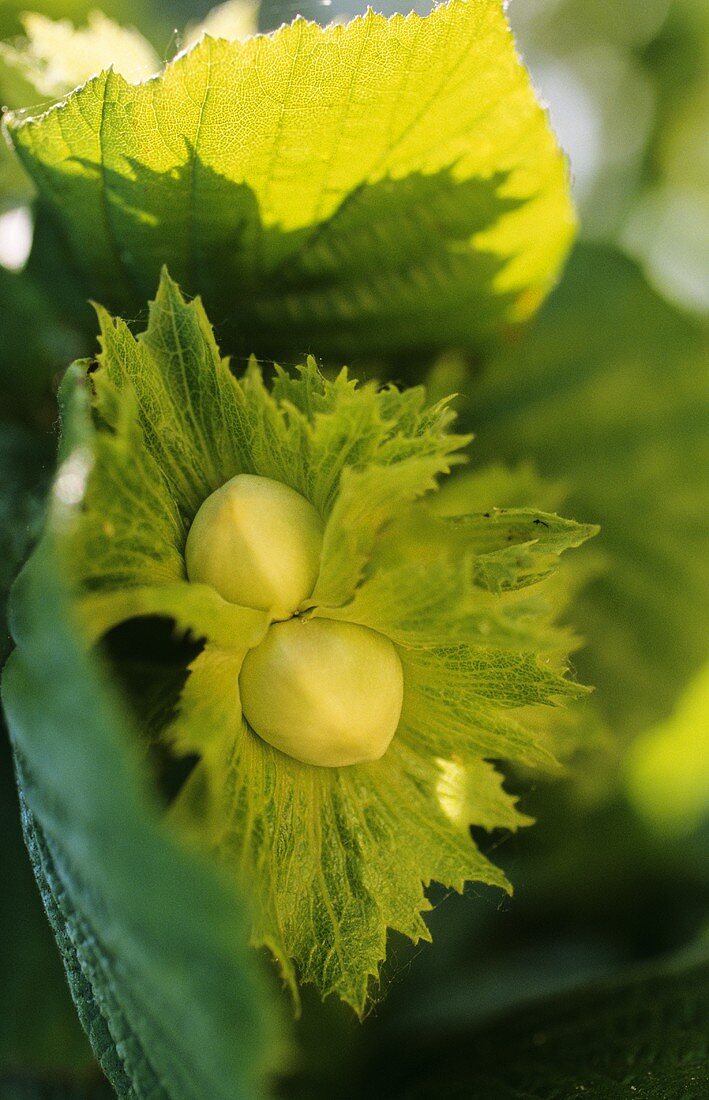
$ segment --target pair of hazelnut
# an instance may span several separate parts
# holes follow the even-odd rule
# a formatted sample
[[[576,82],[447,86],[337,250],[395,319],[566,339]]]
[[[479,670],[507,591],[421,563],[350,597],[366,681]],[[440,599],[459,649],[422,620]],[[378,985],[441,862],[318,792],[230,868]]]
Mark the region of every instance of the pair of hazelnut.
[[[247,652],[238,680],[243,714],[256,734],[277,749],[307,764],[336,767],[378,759],[384,754],[398,728],[403,698],[403,670],[395,645],[383,634],[356,623],[300,614],[316,587],[323,550],[324,521],[310,502],[289,486],[261,475],[239,474],[210,495],[198,510],[187,537],[185,556],[188,580],[211,585],[226,601],[268,612],[273,620],[260,644]]]

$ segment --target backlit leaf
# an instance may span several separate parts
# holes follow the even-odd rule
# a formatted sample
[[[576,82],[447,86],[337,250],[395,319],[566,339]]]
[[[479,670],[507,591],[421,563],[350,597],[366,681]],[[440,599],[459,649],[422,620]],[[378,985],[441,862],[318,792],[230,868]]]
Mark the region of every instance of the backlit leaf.
[[[158,78],[132,86],[117,72],[104,72],[42,115],[10,117],[8,125],[18,152],[60,227],[92,294],[115,308],[142,308],[165,261],[187,291],[201,293],[213,317],[227,321],[237,348],[250,352],[344,356],[435,350],[443,344],[477,345],[491,329],[531,314],[554,280],[573,231],[566,166],[517,56],[500,0],[451,0],[425,17],[367,14],[344,26],[321,27],[300,19],[270,35],[229,42],[207,37],[168,65]]]

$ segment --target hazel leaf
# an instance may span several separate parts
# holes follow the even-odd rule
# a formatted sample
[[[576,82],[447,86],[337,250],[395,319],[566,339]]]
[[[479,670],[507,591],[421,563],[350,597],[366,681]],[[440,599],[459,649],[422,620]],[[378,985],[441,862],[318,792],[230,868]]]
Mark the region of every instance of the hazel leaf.
[[[574,229],[567,167],[517,54],[501,0],[450,0],[426,16],[365,14],[349,23],[323,28],[300,18],[272,33],[230,42],[207,35],[152,79],[132,86],[115,70],[101,73],[44,114],[9,116],[8,128],[21,159],[66,237],[76,266],[85,273],[87,289],[120,311],[139,309],[152,291],[163,261],[188,291],[202,293],[211,315],[227,322],[230,342],[240,353],[295,357],[312,348],[340,362],[355,356],[431,352],[445,343],[475,348],[493,331],[529,317],[554,282]]]

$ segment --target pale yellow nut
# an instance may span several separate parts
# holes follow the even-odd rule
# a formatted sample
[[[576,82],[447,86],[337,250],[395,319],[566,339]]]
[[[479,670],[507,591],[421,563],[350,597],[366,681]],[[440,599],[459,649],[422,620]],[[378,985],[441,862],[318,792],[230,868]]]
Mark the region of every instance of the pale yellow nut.
[[[275,619],[288,619],[312,592],[319,572],[323,534],[323,522],[312,504],[290,487],[269,478],[240,473],[208,497],[197,512],[186,541],[185,560],[189,581],[210,584],[225,600],[244,606],[272,612]]]
[[[399,724],[403,698],[403,671],[397,651],[390,640],[378,632],[350,623],[316,618],[305,620],[297,618],[271,625],[264,640],[246,655],[239,681],[243,713],[254,731],[270,745],[307,764],[335,767],[379,759],[387,749]]]

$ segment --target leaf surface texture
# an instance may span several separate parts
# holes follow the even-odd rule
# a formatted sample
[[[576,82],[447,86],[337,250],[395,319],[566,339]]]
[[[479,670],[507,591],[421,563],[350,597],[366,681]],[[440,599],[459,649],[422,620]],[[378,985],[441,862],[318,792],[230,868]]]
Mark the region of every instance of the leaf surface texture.
[[[43,115],[9,120],[16,148],[86,275],[90,293],[115,308],[142,308],[165,261],[184,289],[203,296],[212,316],[226,320],[239,350],[268,354],[385,355],[436,349],[441,341],[475,347],[490,330],[531,314],[555,278],[573,229],[566,166],[521,64],[499,0],[451,0],[428,15],[385,18],[371,11],[345,26],[320,27],[301,19],[271,34],[231,42],[206,36],[152,80],[133,86],[116,72],[104,72]]]

